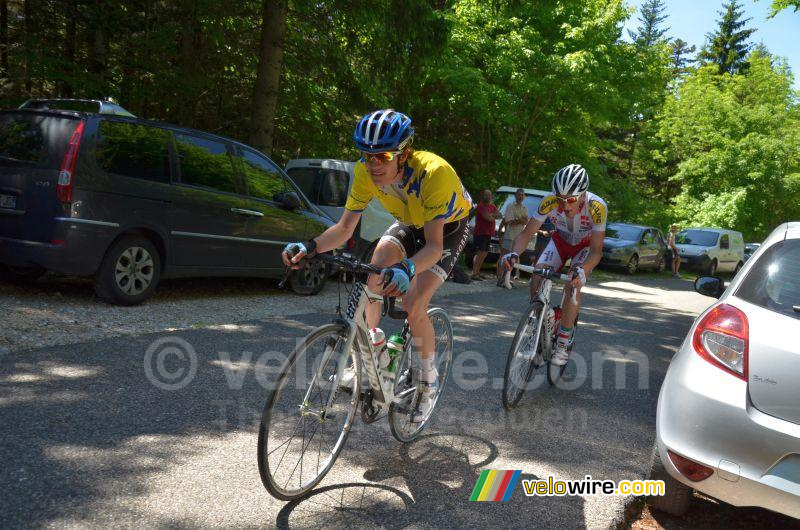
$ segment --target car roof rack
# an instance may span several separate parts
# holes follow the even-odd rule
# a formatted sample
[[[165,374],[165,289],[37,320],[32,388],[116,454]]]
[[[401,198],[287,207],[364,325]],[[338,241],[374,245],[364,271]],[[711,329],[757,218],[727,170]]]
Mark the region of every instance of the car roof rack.
[[[17,108],[21,109],[44,110],[61,110],[96,113],[100,114],[130,117],[136,117],[134,115],[112,100],[108,99],[104,100],[82,99],[54,98],[50,99],[34,98],[26,101]]]

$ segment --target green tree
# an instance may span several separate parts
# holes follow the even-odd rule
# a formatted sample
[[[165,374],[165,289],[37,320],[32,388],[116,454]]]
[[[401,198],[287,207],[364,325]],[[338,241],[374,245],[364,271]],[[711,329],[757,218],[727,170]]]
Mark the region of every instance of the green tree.
[[[690,74],[667,101],[660,121],[659,136],[663,147],[652,154],[660,163],[675,163],[676,169],[670,180],[679,187],[670,214],[683,223],[736,229],[753,239],[761,238],[781,222],[800,216],[800,128],[800,111],[796,93],[792,89],[792,75],[785,63],[757,52],[748,56],[751,66],[746,73],[720,76],[715,65],[707,65]]]
[[[677,38],[671,42],[672,50],[671,55],[673,75],[676,77],[686,74],[691,66],[697,60],[690,57],[695,53],[696,49],[694,45],[691,46],[680,38]]]
[[[770,17],[774,17],[777,13],[785,9],[792,7],[794,10],[794,12],[800,11],[800,0],[772,0],[771,12]]]
[[[728,4],[723,4],[723,10],[719,12],[720,18],[716,32],[707,34],[708,43],[703,48],[699,56],[704,64],[713,64],[717,65],[719,73],[733,74],[745,70],[748,66],[746,58],[751,46],[747,42],[750,37],[756,30],[744,27],[751,19],[749,18],[742,20],[743,11],[737,0],[729,0]]]
[[[647,0],[641,5],[639,18],[640,24],[636,31],[628,31],[630,37],[634,42],[647,47],[652,46],[664,39],[664,35],[669,31],[670,27],[663,27],[662,24],[669,16],[665,14],[666,8],[663,0]]]

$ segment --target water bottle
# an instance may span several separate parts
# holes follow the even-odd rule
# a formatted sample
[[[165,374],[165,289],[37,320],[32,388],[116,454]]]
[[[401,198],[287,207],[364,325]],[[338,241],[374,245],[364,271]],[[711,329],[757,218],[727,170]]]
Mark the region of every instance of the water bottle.
[[[395,370],[405,346],[405,340],[401,333],[395,333],[388,338],[387,346],[388,354],[390,358],[390,363],[388,369],[389,372],[394,372]]]
[[[369,337],[373,348],[376,352],[380,368],[383,369],[387,367],[390,361],[389,355],[387,352],[387,346],[385,334],[381,329],[376,327],[369,330]]]

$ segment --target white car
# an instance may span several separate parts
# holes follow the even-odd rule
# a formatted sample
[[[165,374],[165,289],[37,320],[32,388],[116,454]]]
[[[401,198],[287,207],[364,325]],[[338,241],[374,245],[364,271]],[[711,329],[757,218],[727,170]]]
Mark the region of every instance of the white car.
[[[696,291],[719,299],[698,317],[671,362],[659,394],[656,423],[656,441],[650,478],[665,481],[666,495],[647,498],[651,506],[675,515],[686,513],[694,490],[736,506],[757,506],[800,519],[800,333],[800,222],[784,223],[775,229],[726,289],[718,277],[699,277],[695,283]]]
[[[713,228],[687,228],[679,232],[676,236],[676,244],[681,260],[682,268],[698,270],[703,273],[712,276],[718,272],[738,272],[744,263],[744,242],[742,234],[737,231]]]
[[[347,198],[354,179],[355,162],[332,159],[295,159],[289,161],[285,168],[286,173],[302,191],[306,197],[334,221],[338,221],[344,211]],[[364,211],[354,238],[346,245],[349,252],[364,259],[369,257],[377,241],[395,220],[393,216],[385,210],[378,200],[372,200]]]

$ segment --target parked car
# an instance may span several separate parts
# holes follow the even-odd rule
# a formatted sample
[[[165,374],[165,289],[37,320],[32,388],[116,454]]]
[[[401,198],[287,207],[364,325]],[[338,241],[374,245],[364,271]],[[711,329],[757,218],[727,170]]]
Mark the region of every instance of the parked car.
[[[32,278],[47,270],[68,275],[93,277],[97,294],[111,303],[130,305],[140,303],[152,294],[161,278],[187,276],[232,276],[281,277],[285,274],[279,253],[286,242],[308,239],[333,223],[306,200],[282,170],[262,153],[230,139],[182,127],[140,119],[99,113],[27,108],[0,112],[0,261],[5,276]],[[298,292],[308,294],[320,291],[327,275],[319,265],[310,265],[292,274],[291,285]]]
[[[718,271],[738,272],[744,262],[744,241],[741,233],[736,231],[713,228],[689,228],[680,231],[676,237],[676,244],[681,260],[682,268],[698,270],[707,275],[712,276]]]
[[[289,161],[284,170],[310,201],[317,206],[333,221],[338,221],[344,211],[347,198],[353,183],[355,162],[331,159],[296,159]],[[372,200],[362,214],[361,220],[355,232],[354,238],[347,244],[347,250],[352,254],[368,260],[378,241],[388,227],[395,222],[394,218],[381,204],[378,200]]]
[[[622,223],[609,223],[606,229],[601,264],[612,267],[621,267],[629,274],[633,274],[643,267],[651,268],[660,272],[664,270],[666,261],[665,255],[666,245],[663,235],[658,228],[647,226]]]
[[[720,278],[700,276],[695,283],[695,290],[718,300],[696,319],[682,345],[672,360],[659,393],[656,423],[657,436],[650,478],[665,480],[666,495],[647,499],[651,506],[675,515],[681,515],[688,509],[693,490],[737,506],[758,506],[800,519],[800,361],[800,223],[795,221],[776,227],[753,259],[749,260],[726,289]]]
[[[494,194],[495,203],[500,204],[499,211],[505,215],[506,207],[515,201],[515,193],[518,188],[511,186],[500,186]],[[523,202],[527,208],[530,215],[537,211],[541,199],[551,193],[546,191],[528,188],[524,188],[526,197]],[[521,263],[530,263],[534,256],[539,254],[550,238],[543,238],[536,236],[532,240],[521,257]],[[502,219],[495,220],[496,232],[490,241],[489,252],[484,263],[496,263],[499,258],[500,244],[497,231],[500,226]],[[472,267],[475,251],[473,240],[475,221],[474,217],[469,221],[470,231],[470,237],[464,250],[466,266]],[[552,226],[544,225],[542,230],[552,230]]]
[[[759,243],[746,243],[744,249],[744,261],[746,262],[758,249],[762,245]]]

